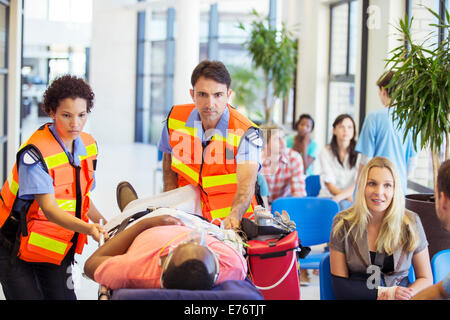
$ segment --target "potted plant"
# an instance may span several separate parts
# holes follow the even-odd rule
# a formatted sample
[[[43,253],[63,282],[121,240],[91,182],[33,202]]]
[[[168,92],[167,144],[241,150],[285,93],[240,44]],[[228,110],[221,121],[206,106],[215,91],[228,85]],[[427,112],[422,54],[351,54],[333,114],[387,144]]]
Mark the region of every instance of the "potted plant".
[[[261,108],[260,97],[263,90],[263,83],[259,73],[251,67],[250,68],[234,65],[228,67],[232,79],[231,88],[233,91],[233,104],[239,106],[245,107],[248,114],[247,115],[252,121],[261,123],[266,119],[263,111]]]
[[[411,29],[414,19],[408,21],[407,17],[400,20],[400,25],[397,29],[403,37],[405,43],[392,51],[392,58],[386,60],[388,65],[392,64],[390,69],[395,72],[391,82],[392,89],[391,98],[391,106],[393,110],[393,118],[405,131],[405,138],[408,133],[412,132],[414,143],[422,148],[430,148],[433,167],[433,185],[436,190],[437,173],[440,165],[440,159],[445,160],[450,158],[450,109],[449,105],[450,81],[449,15],[446,9],[446,22],[435,12],[429,8],[425,7],[431,14],[439,19],[439,24],[430,25],[441,29],[447,37],[439,42],[436,35],[432,34],[422,43],[417,43],[412,40]],[[406,196],[406,207],[418,213],[422,221],[429,243],[430,257],[440,250],[450,248],[450,234],[443,229],[435,215],[434,194],[416,194]]]
[[[254,67],[263,71],[264,77],[264,95],[263,102],[266,123],[272,121],[272,111],[276,98],[285,98],[292,87],[295,76],[297,63],[297,41],[287,29],[283,23],[279,31],[269,23],[269,18],[262,19],[254,9],[251,13],[256,17],[249,27],[249,40],[244,43],[251,56]],[[241,23],[237,26],[246,32],[245,26]]]

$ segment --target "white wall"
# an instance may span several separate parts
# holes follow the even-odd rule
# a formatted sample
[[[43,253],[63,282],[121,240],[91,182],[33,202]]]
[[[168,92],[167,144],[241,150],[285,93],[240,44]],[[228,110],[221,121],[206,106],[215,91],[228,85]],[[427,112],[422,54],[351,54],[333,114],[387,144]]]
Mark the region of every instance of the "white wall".
[[[92,41],[90,63],[90,82],[95,94],[95,105],[90,116],[90,131],[99,143],[130,143],[134,141],[135,97],[136,72],[137,24],[137,11],[130,9],[126,9],[126,5],[134,4],[135,0],[94,0],[93,4]]]
[[[393,0],[389,1],[381,0],[371,0],[369,8],[369,33],[368,52],[367,75],[366,114],[382,106],[378,96],[378,88],[375,83],[386,69],[386,60],[389,56],[389,52],[394,48],[399,45],[396,39],[394,26],[398,26],[400,17],[404,16],[404,0]]]
[[[21,62],[22,22],[22,0],[10,1],[9,27],[8,50],[8,83],[7,81],[8,91],[7,93],[8,97],[7,103],[8,115],[8,130],[7,134],[8,138],[7,159],[7,175],[11,171],[16,159],[16,153],[19,147],[20,113]]]
[[[327,85],[329,41],[329,7],[315,0],[301,0],[297,8],[301,25],[298,47],[299,51],[297,78],[297,83],[296,120],[301,113],[309,113],[315,121],[315,127],[312,135],[320,147],[324,145],[326,140],[327,89]]]
[[[191,76],[192,72],[199,62],[199,35],[200,13],[200,0],[176,0],[176,29],[175,58],[174,83],[174,104],[180,104],[191,103],[192,101],[189,91],[192,87],[191,82]]]
[[[91,32],[89,23],[71,23],[32,19],[26,19],[24,25],[24,43],[31,45],[47,46],[50,44],[54,44],[70,46],[76,46],[89,47],[90,43],[90,34]]]

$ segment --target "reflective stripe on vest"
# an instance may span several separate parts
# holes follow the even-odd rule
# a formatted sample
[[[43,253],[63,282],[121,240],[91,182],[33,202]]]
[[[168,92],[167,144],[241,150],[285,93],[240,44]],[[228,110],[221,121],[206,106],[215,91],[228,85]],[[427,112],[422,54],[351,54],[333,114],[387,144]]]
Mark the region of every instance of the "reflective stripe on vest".
[[[65,152],[63,152],[44,158],[44,160],[48,169],[52,169],[58,166],[65,164],[69,162],[67,156]],[[79,156],[80,161],[97,154],[97,147],[96,143],[95,143],[88,146],[86,146],[87,155],[83,156]]]
[[[187,165],[174,156],[172,158],[172,166],[185,174],[190,178],[196,183],[200,182],[199,181],[199,173],[195,171]]]
[[[171,130],[175,130],[195,137],[196,135],[197,137],[197,128],[186,127],[185,124],[187,123],[176,119],[173,119],[169,118],[168,124],[168,128]]]
[[[76,200],[72,200],[56,199],[56,201],[58,205],[58,207],[65,211],[68,211],[75,212],[76,208]]]
[[[67,243],[62,242],[34,232],[31,232],[28,241],[29,244],[51,251],[60,255],[64,254],[67,248]]]
[[[212,211],[210,212],[212,220],[217,219],[222,219],[228,216],[231,210],[231,206],[229,207],[214,210],[210,210]],[[246,213],[250,213],[253,212],[253,208],[251,203]]]
[[[203,176],[202,179],[202,185],[205,189],[228,184],[236,184],[237,182],[236,174],[232,172],[232,174],[219,175],[215,176]]]
[[[9,174],[7,181],[8,179],[9,188],[11,193],[16,196],[19,188],[19,186],[18,182],[15,181],[13,177],[13,173],[11,172],[10,176]]]

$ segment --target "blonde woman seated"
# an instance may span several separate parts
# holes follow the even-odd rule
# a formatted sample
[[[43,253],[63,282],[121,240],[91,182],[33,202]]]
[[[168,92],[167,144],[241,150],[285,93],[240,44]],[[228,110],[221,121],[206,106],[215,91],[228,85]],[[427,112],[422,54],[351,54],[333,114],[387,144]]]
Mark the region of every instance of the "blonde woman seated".
[[[388,159],[381,157],[375,157],[369,161],[362,171],[359,179],[354,206],[339,213],[334,219],[330,241],[330,259],[333,288],[337,299],[409,300],[418,292],[432,284],[432,275],[426,237],[419,217],[414,213],[405,209],[404,198],[398,171]],[[411,284],[408,279],[408,273],[412,262],[417,280]]]

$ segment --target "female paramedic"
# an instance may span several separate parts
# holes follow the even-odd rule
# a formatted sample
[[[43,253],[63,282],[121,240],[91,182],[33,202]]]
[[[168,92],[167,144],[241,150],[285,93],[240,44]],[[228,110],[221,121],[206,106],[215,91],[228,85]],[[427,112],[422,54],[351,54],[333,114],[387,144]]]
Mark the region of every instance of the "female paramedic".
[[[96,141],[88,134],[82,132],[88,114],[93,106],[94,95],[89,85],[82,79],[69,75],[65,75],[55,80],[44,93],[43,109],[53,119],[53,123],[47,123],[34,132],[18,151],[12,172],[2,187],[0,203],[0,280],[6,299],[76,299],[71,278],[71,265],[74,261],[74,253],[81,254],[89,234],[98,242],[102,234],[107,234],[98,223],[103,217],[92,203],[89,194],[95,185],[94,172],[96,167],[97,149]],[[89,219],[95,223],[88,223]]]

